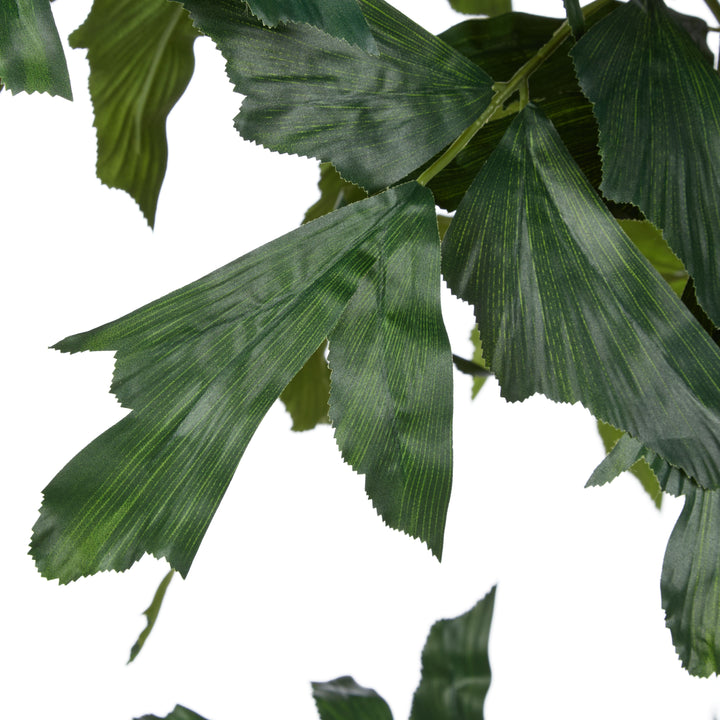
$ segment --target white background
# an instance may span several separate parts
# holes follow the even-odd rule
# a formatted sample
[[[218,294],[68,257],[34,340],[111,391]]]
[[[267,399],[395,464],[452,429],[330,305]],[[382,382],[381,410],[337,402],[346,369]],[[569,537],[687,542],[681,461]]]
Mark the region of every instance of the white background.
[[[192,84],[169,119],[170,161],[153,233],[127,195],[103,186],[94,178],[95,144],[83,51],[68,51],[75,101],[0,93],[3,344],[1,383],[5,417],[0,544],[3,589],[2,716],[15,719],[130,720],[150,711],[164,716],[179,702],[212,719],[316,717],[309,684],[347,674],[384,695],[398,720],[407,717],[420,669],[420,652],[432,622],[467,611],[496,581],[499,585],[491,644],[493,682],[486,704],[487,718],[710,720],[720,709],[720,681],[689,678],[677,660],[660,606],[659,579],[665,545],[682,503],[670,497],[659,514],[633,478],[623,477],[601,489],[582,489],[603,453],[590,416],[579,407],[557,406],[536,397],[520,405],[505,404],[492,381],[472,403],[467,379],[456,375],[455,478],[442,565],[421,544],[385,527],[364,495],[363,480],[343,464],[328,427],[293,435],[285,410],[276,404],[254,437],[186,580],[174,579],[155,631],[136,662],[126,667],[127,652],[145,623],[142,614],[167,566],[147,557],[125,574],[106,573],[61,587],[38,576],[26,550],[45,484],[77,451],[124,414],[108,392],[113,359],[107,354],[65,356],[46,348],[63,337],[111,320],[296,227],[316,196],[317,162],[274,154],[240,140],[231,123],[241,101],[224,77],[223,62],[208,39],[196,42],[197,68]],[[460,20],[442,0],[394,0],[394,4],[435,33]],[[447,319],[455,352],[467,355],[471,313],[461,303],[447,301]],[[53,4],[63,38],[83,20],[90,3],[60,0]],[[562,15],[562,2],[516,2],[516,9]],[[689,13],[704,6],[686,0],[673,5]]]

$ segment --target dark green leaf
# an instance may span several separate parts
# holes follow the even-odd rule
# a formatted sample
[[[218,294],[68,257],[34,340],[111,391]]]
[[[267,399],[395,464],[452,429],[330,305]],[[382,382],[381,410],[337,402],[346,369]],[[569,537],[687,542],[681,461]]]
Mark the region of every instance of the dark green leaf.
[[[329,423],[328,411],[329,407],[330,379],[330,370],[326,360],[325,353],[328,344],[324,341],[318,349],[313,353],[293,379],[283,391],[280,396],[293,420],[292,430],[297,431],[309,430],[321,423]]]
[[[377,54],[377,45],[358,5],[357,0],[298,0],[247,0],[251,11],[267,25],[274,26],[282,22],[306,23],[319,28],[330,35],[343,39],[369,53]]]
[[[451,7],[460,13],[492,16],[512,12],[512,0],[449,0]]]
[[[699,300],[716,324],[720,323],[720,296],[717,279],[720,274],[720,203],[720,174],[717,170],[718,140],[720,133],[720,79],[689,37],[669,16],[660,0],[637,0],[623,5],[587,32],[572,51],[581,86],[593,105],[600,129],[600,148],[603,158],[602,192],[611,200],[635,203],[653,224],[662,229],[667,242],[684,262],[695,282]]]
[[[173,711],[163,718],[155,715],[145,715],[140,718],[135,719],[137,720],[204,720],[206,719],[185,707],[178,705],[177,704]]]
[[[414,695],[410,720],[482,720],[484,703],[491,681],[491,672],[488,651],[488,644],[494,606],[495,592],[495,587],[466,614],[450,620],[437,621],[432,627],[423,651],[421,681]]]
[[[100,328],[67,338],[55,346],[63,351],[116,350],[116,363],[112,391],[132,412],[82,450],[48,485],[30,549],[42,574],[65,582],[102,570],[124,570],[146,553],[164,557],[185,576],[205,532],[244,451],[263,416],[312,353],[329,337],[334,375],[331,407],[341,451],[357,471],[367,473],[367,492],[387,523],[423,540],[440,556],[452,471],[452,360],[440,312],[440,252],[432,193],[411,182],[323,217],[258,249],[186,287]]]
[[[0,76],[3,85],[13,94],[23,91],[30,93],[37,91],[72,99],[72,92],[64,53],[48,0],[0,0]]]
[[[632,464],[628,469],[639,481],[658,509],[662,507],[662,491],[654,473],[645,460],[642,457]],[[604,446],[606,454],[610,452],[624,434],[623,431],[617,429],[605,423],[598,421],[598,431]]]
[[[163,579],[157,589],[150,605],[143,613],[147,619],[147,624],[139,636],[138,639],[131,649],[128,664],[134,661],[134,660],[142,649],[151,632],[156,622],[169,584],[175,572],[174,570],[170,570]]]
[[[384,699],[373,690],[358,685],[353,678],[346,676],[328,682],[320,683],[316,682],[312,683],[312,691],[321,720],[392,720],[392,713]]]
[[[151,227],[154,223],[158,197],[166,169],[168,152],[165,125],[167,116],[186,88],[194,69],[193,44],[197,34],[181,4],[164,0],[94,0],[91,12],[85,22],[70,37],[71,46],[88,49],[90,67],[90,91],[93,102],[98,139],[97,173],[100,180],[110,187],[126,190],[135,199]]]
[[[438,38],[425,31],[382,0],[360,0],[360,6],[378,44],[379,56],[369,55],[310,26],[290,24],[269,29],[241,7],[214,0],[184,0],[197,26],[214,40],[228,62],[227,70],[239,93],[247,94],[235,124],[242,136],[277,151],[312,156],[332,162],[344,178],[375,192],[399,181],[444,148],[482,112],[492,98],[492,79]]]
[[[598,418],[641,439],[650,448],[715,488],[720,485],[720,436],[717,431],[720,415],[720,351],[665,282],[656,274],[614,220],[573,161],[550,122],[535,106],[529,104],[519,115],[468,191],[443,242],[443,270],[449,285],[457,295],[474,304],[486,363],[497,376],[506,399],[517,401],[539,392],[558,402],[581,402]]]
[[[579,38],[585,31],[585,21],[582,10],[580,6],[579,0],[563,0],[566,12],[567,18],[575,38]]]

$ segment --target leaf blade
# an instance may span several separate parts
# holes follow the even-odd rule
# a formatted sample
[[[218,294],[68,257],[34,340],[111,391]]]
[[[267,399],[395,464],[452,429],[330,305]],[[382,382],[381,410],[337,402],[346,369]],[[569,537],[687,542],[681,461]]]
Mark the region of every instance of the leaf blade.
[[[377,693],[373,690],[359,685],[352,677],[345,676],[326,682],[312,682],[312,692],[321,720],[392,720],[392,713],[386,701]]]

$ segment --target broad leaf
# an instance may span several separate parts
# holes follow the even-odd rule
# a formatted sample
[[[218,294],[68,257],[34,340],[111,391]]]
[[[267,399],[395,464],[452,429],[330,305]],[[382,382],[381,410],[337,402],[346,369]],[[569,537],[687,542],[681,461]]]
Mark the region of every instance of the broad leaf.
[[[377,42],[380,55],[372,56],[351,45],[335,39],[310,26],[291,24],[268,29],[240,5],[232,5],[215,0],[184,0],[197,26],[214,40],[228,62],[227,71],[238,92],[247,95],[235,123],[242,136],[277,151],[312,156],[333,163],[344,178],[375,192],[399,181],[444,148],[482,112],[492,98],[492,79],[438,38],[425,31],[382,0],[358,0]]]
[[[145,715],[140,718],[135,719],[138,720],[204,720],[206,719],[191,710],[180,705],[177,705],[168,715],[163,718],[155,715]]]
[[[334,374],[334,415],[340,449],[357,470],[367,473],[368,494],[389,524],[425,541],[440,556],[452,471],[452,358],[440,313],[440,256],[432,193],[412,182],[320,218],[254,251],[203,278],[116,321],[57,343],[61,351],[116,350],[116,363],[112,391],[131,413],[96,439],[65,466],[45,490],[41,515],[35,526],[30,549],[42,574],[65,582],[102,570],[124,570],[145,553],[164,557],[185,576],[203,536],[246,447],[263,416],[312,353],[329,336]]]
[[[373,54],[377,52],[377,45],[356,0],[287,0],[247,0],[251,11],[267,25],[274,26],[282,22],[306,23],[319,28],[330,35],[341,38],[365,51]]]
[[[482,720],[484,703],[491,681],[491,672],[488,651],[489,636],[494,607],[495,592],[495,587],[466,614],[450,620],[437,621],[431,629],[422,654],[422,673],[420,683],[414,695],[410,720]]]
[[[137,640],[131,649],[128,664],[133,662],[144,646],[155,625],[170,582],[174,576],[175,570],[170,570],[163,578],[156,591],[150,605],[143,613],[146,617],[147,622],[146,626],[140,634]]]
[[[641,439],[648,446],[710,487],[720,487],[720,437],[717,431],[720,414],[720,351],[676,296],[623,233],[573,161],[550,122],[538,109],[529,104],[517,117],[467,193],[443,242],[443,271],[454,293],[474,304],[486,363],[498,378],[504,397],[514,402],[539,392],[558,402],[581,402],[598,418]]]
[[[355,682],[353,678],[346,676],[327,682],[312,682],[312,691],[321,720],[392,720],[392,713],[385,700],[373,690],[361,686]]]
[[[20,92],[45,92],[72,100],[72,92],[65,57],[51,9],[49,0],[0,0],[0,78],[4,87],[14,94]]]
[[[694,281],[700,302],[716,324],[720,324],[720,296],[717,279],[720,275],[720,206],[716,200],[720,195],[720,79],[687,34],[670,18],[661,0],[639,0],[624,4],[583,36],[571,53],[583,91],[592,102],[600,129],[600,148],[603,158],[602,191],[609,199],[636,204],[653,224],[662,229],[668,243],[683,261]]]
[[[455,10],[461,13],[492,16],[512,12],[512,0],[449,0],[451,6]]]
[[[91,12],[85,22],[70,37],[71,46],[88,49],[90,67],[90,90],[94,109],[98,140],[97,174],[100,180],[110,187],[124,189],[134,198],[150,225],[154,225],[158,197],[166,169],[168,152],[165,125],[168,114],[185,90],[194,70],[193,43],[197,34],[181,5],[167,0],[94,0]]]

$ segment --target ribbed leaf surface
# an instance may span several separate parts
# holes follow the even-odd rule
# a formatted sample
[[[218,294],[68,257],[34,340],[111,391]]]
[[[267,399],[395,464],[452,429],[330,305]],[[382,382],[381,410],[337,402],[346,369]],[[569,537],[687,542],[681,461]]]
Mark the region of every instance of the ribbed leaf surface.
[[[51,9],[49,0],[0,0],[0,82],[14,94],[20,92],[43,92],[72,99],[71,87],[65,57]]]
[[[495,592],[495,587],[468,612],[456,618],[436,622],[431,629],[422,653],[422,673],[420,683],[414,695],[410,720],[482,720],[484,703],[491,681],[491,671],[488,650],[489,637],[494,607]]]
[[[353,678],[346,676],[327,682],[312,682],[312,691],[321,720],[392,720],[392,714],[388,705],[380,695],[371,689],[360,686]]]
[[[115,350],[116,362],[112,391],[132,412],[82,450],[45,489],[40,518],[35,526],[31,550],[42,573],[64,582],[105,569],[124,570],[145,553],[166,557],[173,567],[185,575],[246,446],[265,413],[309,357],[338,324],[338,397],[334,416],[343,424],[346,412],[357,422],[355,438],[338,437],[342,452],[368,472],[368,491],[393,525],[424,540],[439,555],[451,480],[451,354],[439,313],[439,242],[431,192],[413,182],[327,215],[118,320],[60,342],[56,347],[64,351]],[[352,359],[352,370],[367,379],[365,408],[352,405],[357,397],[340,359],[357,335],[374,348],[385,343],[383,351]],[[394,439],[360,454],[356,445],[373,444],[376,434]],[[415,282],[395,287],[400,262]],[[401,361],[414,370],[398,378],[393,366]],[[432,405],[422,393],[432,386]],[[377,413],[376,397],[381,399],[383,413]]]
[[[184,0],[197,26],[214,40],[228,62],[227,71],[238,92],[247,95],[235,123],[242,136],[278,151],[316,157],[325,161],[332,161],[343,177],[375,192],[399,181],[444,148],[484,110],[492,95],[490,77],[439,39],[425,31],[382,0],[358,0],[375,38],[380,53],[373,56],[306,25],[288,24],[269,29],[237,3],[231,4],[213,0]]]
[[[85,22],[70,37],[71,46],[87,49],[91,71],[89,84],[94,109],[98,140],[97,175],[108,186],[125,190],[135,199],[150,225],[154,224],[158,198],[166,169],[168,152],[165,125],[168,114],[185,90],[194,70],[193,43],[198,34],[181,5],[167,0],[94,0],[91,12]]]
[[[626,430],[673,463],[706,480],[710,487],[720,487],[720,437],[717,430],[720,419],[720,352],[668,285],[659,277],[618,226],[569,155],[549,120],[530,104],[517,117],[467,193],[443,242],[443,269],[452,291],[474,305],[485,359],[498,378],[505,398],[518,401],[539,392],[559,402],[580,402],[603,421]]]
[[[341,38],[367,52],[377,53],[377,45],[356,0],[287,0],[247,0],[251,11],[267,25],[274,26],[282,22],[306,23],[319,28],[330,35]]]
[[[720,79],[687,34],[671,19],[661,0],[640,0],[625,4],[587,32],[572,51],[581,87],[592,103],[600,129],[600,148],[603,159],[602,191],[609,199],[636,204],[653,223],[663,230],[666,239],[695,280],[699,300],[716,324],[720,324],[720,204],[716,201],[720,195]]]

